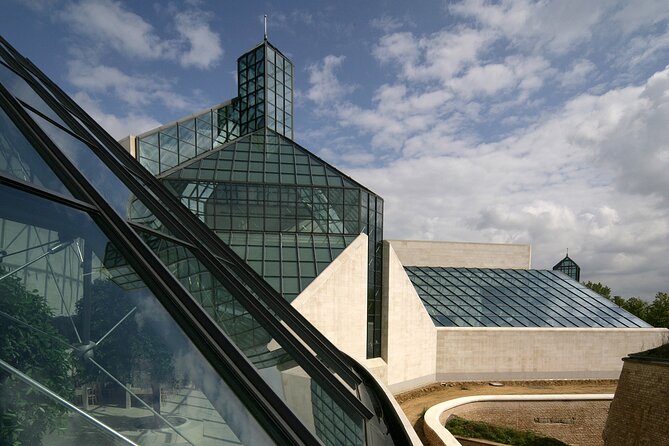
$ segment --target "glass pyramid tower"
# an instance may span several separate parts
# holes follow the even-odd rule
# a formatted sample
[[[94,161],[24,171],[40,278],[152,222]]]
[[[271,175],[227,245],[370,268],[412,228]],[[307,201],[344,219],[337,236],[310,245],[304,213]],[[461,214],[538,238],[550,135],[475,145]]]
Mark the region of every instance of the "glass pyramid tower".
[[[289,302],[298,295],[361,233],[368,234],[368,314],[367,357],[379,357],[381,352],[381,295],[383,199],[293,141],[293,66],[290,60],[265,39],[238,59],[238,96],[224,104],[136,137],[135,154],[140,163],[153,173],[190,209],[249,265]]]
[[[580,266],[567,255],[561,261],[554,265],[552,269],[562,272],[576,281],[580,281]]]
[[[75,444],[285,445],[406,444],[412,443],[389,399],[366,370],[337,350],[208,228],[186,208],[49,79],[4,40],[0,40],[0,312],[0,444],[42,444],[48,446]]]

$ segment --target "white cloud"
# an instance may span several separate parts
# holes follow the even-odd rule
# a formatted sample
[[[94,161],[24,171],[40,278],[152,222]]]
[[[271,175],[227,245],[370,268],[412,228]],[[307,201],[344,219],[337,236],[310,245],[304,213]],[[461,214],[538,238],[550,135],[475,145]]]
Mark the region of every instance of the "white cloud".
[[[121,3],[111,0],[89,0],[67,4],[58,17],[87,39],[112,48],[124,55],[151,60],[162,59],[176,61],[185,67],[210,68],[224,55],[218,35],[212,31],[207,22],[211,17],[198,10],[192,9],[175,14],[174,25],[179,38],[166,39],[161,37],[152,25],[142,17],[127,9]]]
[[[535,125],[516,131],[507,137],[487,144],[461,139],[437,123],[412,137],[421,142],[415,146],[407,141],[403,156],[381,167],[352,169],[351,175],[384,196],[386,208],[385,237],[532,243],[534,267],[549,268],[560,259],[568,247],[572,257],[584,267],[584,280],[602,280],[620,294],[650,296],[668,286],[661,279],[669,264],[665,253],[669,242],[669,134],[669,67],[651,76],[643,85],[611,90],[602,95],[580,94],[553,113],[546,114]],[[398,108],[406,107],[406,93],[397,85],[389,96],[398,101]],[[644,281],[628,281],[632,274],[644,274]],[[377,125],[369,116],[370,125]]]
[[[158,102],[171,109],[180,110],[191,110],[197,106],[197,98],[182,95],[174,92],[172,82],[153,76],[132,76],[125,73],[116,68],[103,65],[91,65],[79,60],[68,63],[68,80],[74,86],[91,94],[111,93],[118,99],[128,104],[136,107]]]
[[[343,62],[346,57],[342,56],[327,55],[321,62],[306,67],[309,74],[309,82],[310,86],[305,96],[319,106],[329,105],[334,101],[341,99],[343,96],[352,91],[353,87],[342,84],[336,77],[334,72]]]
[[[572,86],[576,86],[585,83],[589,76],[596,70],[596,66],[590,61],[586,59],[581,59],[574,61],[569,70],[560,75],[560,84],[565,87]]]
[[[403,22],[396,18],[395,18],[385,14],[381,16],[370,20],[370,25],[371,27],[382,31],[386,33],[393,32],[405,26]]]
[[[604,0],[594,1],[566,0],[558,2],[550,2],[526,0],[505,0],[494,3],[482,0],[467,0],[449,6],[449,10],[455,14],[475,19],[484,27],[509,40],[515,44],[534,49],[536,51],[547,50],[557,53],[563,53],[588,39],[592,34],[593,28],[612,6],[612,3]]]
[[[373,54],[380,62],[401,67],[402,77],[409,81],[420,82],[440,81],[446,82],[459,73],[466,67],[476,62],[482,50],[494,40],[493,35],[486,32],[472,29],[458,29],[454,31],[441,31],[425,37],[417,37],[408,32],[396,33],[383,36],[373,50]]]
[[[73,95],[73,99],[105,129],[109,133],[116,139],[120,139],[131,133],[138,134],[160,126],[161,124],[151,117],[140,113],[131,112],[124,116],[119,116],[112,114],[106,113],[101,109],[100,104],[87,94],[82,91]]]
[[[129,55],[152,59],[176,56],[176,50],[174,42],[164,41],[156,34],[153,26],[138,15],[124,8],[120,3],[110,0],[93,0],[68,4],[60,14],[60,18],[80,33],[97,40],[103,41],[118,51]]]
[[[223,51],[218,34],[212,31],[206,22],[207,16],[199,12],[191,11],[187,11],[179,14],[175,17],[176,28],[179,33],[188,43],[189,49],[179,56],[179,63],[185,67],[193,66],[197,68],[205,69],[213,66],[223,57]]]
[[[641,29],[647,28],[668,19],[669,17],[669,8],[664,0],[644,0],[633,2],[621,2],[623,7],[614,14],[612,18],[617,29],[621,29],[624,33],[629,34]]]

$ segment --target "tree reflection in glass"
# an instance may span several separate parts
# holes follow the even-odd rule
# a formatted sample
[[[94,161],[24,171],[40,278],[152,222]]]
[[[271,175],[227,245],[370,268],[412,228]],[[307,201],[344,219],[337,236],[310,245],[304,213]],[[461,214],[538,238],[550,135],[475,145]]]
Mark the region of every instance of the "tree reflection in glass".
[[[22,192],[0,187],[0,200],[19,204],[11,209],[3,208],[0,226],[0,352],[0,445],[29,444],[62,445],[83,441],[100,428],[80,421],[72,407],[55,403],[45,397],[34,399],[36,385],[26,394],[25,380],[19,383],[20,373],[44,386],[104,425],[138,444],[268,444],[272,443],[253,417],[195,347],[115,246],[107,240],[87,214]]]

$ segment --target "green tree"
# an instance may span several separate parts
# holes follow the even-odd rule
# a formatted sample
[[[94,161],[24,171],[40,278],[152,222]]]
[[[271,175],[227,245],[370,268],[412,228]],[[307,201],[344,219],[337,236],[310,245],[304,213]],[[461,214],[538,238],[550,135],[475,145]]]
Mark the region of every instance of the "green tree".
[[[669,294],[665,292],[658,292],[655,297],[654,301],[648,306],[646,321],[653,326],[660,328],[669,328]]]
[[[67,399],[71,398],[73,392],[70,372],[72,364],[70,355],[67,350],[66,341],[53,326],[54,315],[48,306],[44,297],[39,295],[36,291],[27,291],[21,280],[12,275],[0,281],[0,310],[4,313],[10,315],[23,323],[12,320],[3,315],[0,322],[0,358],[44,385],[51,390]],[[41,438],[58,426],[65,409],[57,406],[45,396],[31,391],[29,387],[7,372],[0,370],[0,444],[9,446],[41,444]],[[0,275],[6,270],[0,265]]]
[[[619,304],[614,299],[614,302],[630,313],[639,318],[647,322],[647,313],[649,306],[648,302],[637,297],[632,297],[626,300],[621,298],[623,303]]]
[[[611,289],[600,282],[595,282],[588,281],[583,283],[585,286],[601,295],[635,316],[647,322],[652,325],[657,326],[648,320],[649,315],[648,314],[650,307],[649,303],[646,301],[637,297],[633,297],[626,299],[620,296],[611,296]],[[658,314],[662,313],[658,310]],[[667,294],[665,293],[657,293],[660,294]]]
[[[600,281],[596,283],[589,281],[583,283],[586,287],[608,299],[612,301],[611,294],[611,289],[607,286],[603,285]]]

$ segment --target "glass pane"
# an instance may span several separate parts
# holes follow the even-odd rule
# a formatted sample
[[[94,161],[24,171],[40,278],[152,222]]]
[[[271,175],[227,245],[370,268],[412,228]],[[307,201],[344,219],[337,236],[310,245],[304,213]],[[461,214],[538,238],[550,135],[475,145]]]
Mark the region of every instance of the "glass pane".
[[[260,374],[309,429],[320,436],[327,444],[331,432],[318,429],[318,416],[324,418],[328,423],[345,422],[359,429],[354,432],[361,434],[362,419],[357,416],[351,417],[301,368],[299,364],[246,309],[206,267],[198,261],[189,249],[164,238],[148,233],[140,233],[144,240],[195,299],[199,302],[237,346],[257,368]],[[280,255],[279,247],[266,247],[266,256],[273,259],[278,259]],[[271,263],[276,269],[275,274],[279,276],[279,262],[265,262],[266,266]],[[319,400],[329,401],[327,408],[316,404]],[[251,248],[246,255],[253,256],[254,252]],[[296,294],[297,288],[290,291]]]
[[[118,248],[109,241],[87,214],[16,190],[0,186],[0,200],[15,204],[0,210],[0,249],[7,252],[0,269],[0,359],[39,382],[71,403],[139,444],[163,444],[173,442],[184,444],[264,444],[272,442],[255,419],[192,343],[125,259]],[[47,446],[60,444],[54,430],[73,421],[60,410],[46,408],[37,415],[30,404],[30,394],[16,391],[12,382],[0,371],[0,395],[2,407],[13,407],[17,422],[3,426],[2,435],[13,435],[30,422],[32,430]],[[25,421],[27,417],[38,417],[33,421]]]
[[[46,163],[39,155],[2,109],[0,109],[0,171],[6,175],[47,188],[66,196],[72,196]]]
[[[133,213],[139,208],[136,202],[139,201],[128,188],[94,153],[88,145],[35,114],[30,113],[36,122],[79,170],[82,174],[114,209],[122,217],[131,221],[136,218],[144,222],[150,219],[152,228],[163,230],[164,226],[156,216],[152,214],[143,203],[141,207],[142,213],[138,216]]]
[[[4,445],[25,445],[66,446],[74,444],[109,446],[131,445],[130,441],[125,441],[96,424],[74,409],[41,392],[33,383],[28,383],[19,379],[19,374],[6,367],[0,361],[0,374],[4,381],[0,388],[3,392],[0,398],[0,405],[3,409],[3,420],[0,432],[0,442]]]
[[[28,84],[24,79],[2,64],[0,64],[0,81],[7,90],[18,99],[28,104],[50,118],[64,126],[65,125],[58,115],[43,101]]]
[[[424,303],[431,305],[453,302],[460,306],[463,313],[457,312],[459,316],[483,314],[492,317],[478,319],[477,323],[486,326],[494,325],[513,326],[569,327],[576,326],[591,327],[646,326],[631,317],[622,317],[610,312],[610,303],[603,298],[594,296],[586,296],[579,290],[584,286],[575,281],[567,279],[560,273],[554,271],[526,270],[436,268],[420,267],[407,267],[406,271]],[[455,320],[464,324],[472,325],[472,318],[462,317]],[[463,298],[450,295],[453,289],[466,294]],[[422,282],[432,284],[434,286],[421,286]],[[436,324],[443,324],[439,319],[435,319]],[[455,288],[447,284],[456,284]]]

